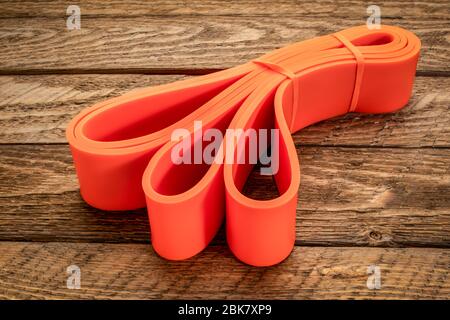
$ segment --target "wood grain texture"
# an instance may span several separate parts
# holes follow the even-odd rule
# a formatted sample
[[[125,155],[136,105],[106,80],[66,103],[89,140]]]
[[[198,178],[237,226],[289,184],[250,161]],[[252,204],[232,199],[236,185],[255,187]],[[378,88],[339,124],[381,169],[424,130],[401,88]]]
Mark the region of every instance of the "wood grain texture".
[[[186,77],[181,75],[160,75],[156,76],[142,75],[63,75],[41,76],[0,76],[0,143],[66,143],[65,129],[69,121],[83,109],[103,100],[114,97],[141,87],[152,86],[172,82]]]
[[[83,109],[95,103],[124,93],[137,88],[171,82],[185,77],[178,75],[66,75],[0,76],[0,143],[65,143],[65,129],[70,119]],[[416,77],[413,94],[407,107],[395,113],[379,115],[350,114],[322,122],[304,129],[294,135],[294,140],[297,145],[367,146],[416,147],[450,147],[450,78]]]
[[[358,0],[308,1],[234,0],[225,2],[217,0],[155,0],[150,2],[133,0],[65,1],[0,1],[0,203],[0,299],[297,299],[450,299],[450,117],[449,13],[447,0],[412,2],[401,0],[376,2],[382,12],[382,23],[401,26],[417,33],[423,44],[413,95],[407,107],[393,114],[377,115],[349,114],[308,127],[294,135],[301,167],[301,182],[297,212],[297,240],[293,253],[281,264],[268,268],[254,268],[238,262],[227,248],[223,227],[205,252],[185,261],[170,262],[161,258],[152,250],[146,209],[127,212],[104,212],[90,207],[81,199],[69,149],[63,134],[68,121],[85,107],[136,88],[171,82],[191,75],[207,73],[246,62],[278,47],[366,22],[368,2]],[[278,195],[272,178],[252,172],[243,192],[254,199],[271,199]],[[66,30],[66,8],[70,3],[81,6],[81,30]],[[74,263],[81,268],[81,290],[66,289],[66,268]],[[369,290],[366,285],[368,265],[381,267],[381,290]]]
[[[450,282],[448,276],[450,260],[447,250],[410,248],[406,249],[296,247],[290,257],[280,264],[269,268],[255,268],[238,262],[225,246],[210,247],[196,257],[184,261],[170,262],[160,258],[152,250],[150,245],[49,243],[16,243],[2,242],[0,248],[0,298],[17,299],[193,299],[201,298],[228,299],[382,299],[390,298],[405,299],[448,299],[450,292]],[[81,269],[81,290],[69,290],[66,286],[67,277],[66,268],[74,263]],[[367,289],[368,265],[379,265],[381,273],[381,290]]]
[[[337,148],[303,147],[298,149],[301,166],[301,182],[297,212],[297,245],[380,246],[384,247],[407,246],[427,246],[450,247],[450,149]],[[90,207],[80,198],[77,179],[73,167],[70,152],[66,145],[1,145],[0,151],[0,240],[31,241],[149,242],[149,227],[145,209],[129,212],[103,212]],[[263,178],[255,173],[247,183],[244,193],[253,198],[268,199],[278,195],[271,179]],[[223,233],[216,240],[223,243]]]
[[[0,19],[0,38],[4,44],[0,49],[0,74],[43,73],[118,73],[135,72],[142,73],[181,72],[196,73],[231,67],[248,61],[272,50],[295,42],[335,32],[352,26],[364,24],[366,19],[363,14],[359,19],[345,19],[333,17],[328,19],[287,17],[282,19],[278,17],[262,16],[257,18],[233,16],[205,16],[200,19],[194,16],[161,17],[105,18],[83,19],[81,30],[66,30],[65,19],[57,18]],[[417,17],[417,19],[392,19],[388,23],[403,27],[416,33],[422,41],[422,50],[418,68],[421,73],[430,73],[449,74],[450,68],[448,61],[450,24],[438,19],[426,19]]]
[[[284,16],[327,18],[331,16],[343,18],[363,18],[367,15],[366,10],[369,4],[365,1],[357,0],[344,0],[307,1],[285,0],[277,1],[275,6],[272,0],[233,0],[224,2],[219,0],[192,0],[188,1],[172,0],[162,0],[142,1],[128,0],[122,1],[116,0],[86,1],[77,1],[83,17],[131,17],[154,16],[220,16],[224,15],[241,16]],[[448,19],[448,2],[444,0],[411,3],[411,1],[380,1],[376,4],[382,9],[382,19],[390,19],[394,18],[411,19],[423,17],[438,19]],[[67,1],[17,1],[7,1],[7,5],[3,5],[0,18],[19,18],[46,17],[60,18],[66,17]]]

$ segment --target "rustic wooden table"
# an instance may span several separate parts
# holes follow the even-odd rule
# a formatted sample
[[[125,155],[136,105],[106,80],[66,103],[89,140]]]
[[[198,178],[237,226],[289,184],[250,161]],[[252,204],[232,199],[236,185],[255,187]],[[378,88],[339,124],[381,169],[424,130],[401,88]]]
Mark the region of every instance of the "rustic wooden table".
[[[450,123],[449,0],[409,3],[402,1],[377,1],[382,11],[382,23],[402,26],[415,32],[422,40],[423,48],[412,98],[406,108],[394,114],[380,115],[350,114],[306,128],[294,136],[301,164],[301,183],[297,213],[297,242],[292,255],[281,264],[268,268],[254,268],[238,262],[229,251],[222,231],[204,252],[187,261],[171,262],[159,258],[151,248],[146,211],[104,212],[91,208],[80,198],[78,185],[64,133],[67,122],[82,109],[98,101],[121,94],[134,88],[159,84],[240,64],[282,45],[365,23],[367,4],[362,1],[288,1],[238,0],[225,3],[218,1],[174,1],[156,0],[149,3],[102,0],[76,3],[81,7],[81,30],[67,30],[66,1],[8,1],[0,3],[0,230],[0,298],[151,298],[279,298],[283,299],[322,298],[450,298],[450,292]],[[258,199],[277,195],[272,183],[252,174],[245,192]],[[68,289],[66,268],[75,264],[81,268],[81,289]],[[367,287],[369,265],[379,266],[382,288],[373,290]]]

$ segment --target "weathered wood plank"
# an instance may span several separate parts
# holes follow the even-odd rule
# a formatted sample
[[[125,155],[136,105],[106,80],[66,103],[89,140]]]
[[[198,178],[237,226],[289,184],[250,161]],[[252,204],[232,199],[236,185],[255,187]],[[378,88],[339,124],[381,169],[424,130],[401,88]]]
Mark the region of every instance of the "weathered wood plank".
[[[405,246],[433,246],[450,247],[450,149],[337,148],[303,147],[298,150],[301,167],[301,182],[297,212],[297,243],[301,245],[378,246],[392,247]],[[78,185],[69,150],[66,145],[1,145],[0,153],[0,240],[18,241],[149,242],[148,222],[145,210],[117,213],[102,212],[87,206],[79,196]],[[276,197],[277,192],[272,183],[255,174],[247,183],[245,193],[251,197],[261,199]],[[216,240],[223,243],[223,234]]]
[[[174,81],[184,76],[140,75],[47,75],[43,76],[0,76],[0,143],[66,143],[64,131],[70,119],[84,108],[102,100],[122,94],[132,89]],[[294,135],[296,145],[373,146],[418,147],[450,147],[450,78],[417,77],[413,95],[407,107],[395,113],[380,115],[351,114],[326,121],[304,129]]]
[[[156,76],[144,75],[64,75],[42,76],[0,76],[0,143],[57,143],[66,142],[65,135],[65,129],[69,121],[83,109],[95,103],[124,93],[137,88],[172,82],[185,77],[178,75],[160,75]]]
[[[0,74],[34,73],[125,72],[155,73],[168,72],[202,72],[229,67],[246,62],[276,48],[298,41],[335,32],[341,29],[365,23],[365,17],[354,19],[345,19],[334,17],[328,19],[288,17],[284,18],[261,16],[256,19],[251,17],[205,16],[200,19],[194,16],[178,16],[174,17],[160,17],[106,18],[84,19],[80,30],[67,30],[64,19],[56,18],[0,19],[0,37],[4,45],[0,47]],[[448,35],[450,28],[447,22],[437,19],[399,19],[392,19],[388,23],[404,27],[415,32],[422,40],[422,56],[417,69],[421,72],[427,72],[448,74],[450,70],[448,59],[450,45]]]
[[[367,15],[366,10],[369,4],[365,1],[340,0],[310,1],[281,0],[276,2],[275,6],[272,0],[234,0],[225,2],[216,0],[193,0],[188,1],[172,0],[153,0],[153,2],[129,0],[124,1],[114,0],[88,1],[76,1],[81,10],[82,17],[102,17],[106,16],[119,17],[166,16],[203,15],[264,16],[274,15],[278,17],[297,16],[318,17],[363,18]],[[448,4],[447,0],[422,2],[400,1],[381,1],[376,2],[381,9],[382,19],[399,18],[408,19],[423,18],[448,19]],[[69,4],[65,1],[58,0],[56,1],[7,1],[0,13],[0,18],[41,17],[66,17],[66,10]]]
[[[448,299],[450,294],[450,281],[449,277],[450,257],[447,250],[411,248],[407,249],[296,247],[290,257],[280,264],[269,268],[254,268],[238,262],[225,246],[210,247],[197,256],[185,261],[172,262],[159,258],[152,250],[150,245],[47,243],[20,243],[2,242],[0,248],[0,297],[10,299],[193,299],[201,298],[244,299],[382,299],[390,298],[407,299]],[[81,272],[81,288],[77,290],[67,289],[67,278],[66,267],[77,264]],[[367,286],[369,265],[379,266],[381,275],[381,290],[370,290]]]

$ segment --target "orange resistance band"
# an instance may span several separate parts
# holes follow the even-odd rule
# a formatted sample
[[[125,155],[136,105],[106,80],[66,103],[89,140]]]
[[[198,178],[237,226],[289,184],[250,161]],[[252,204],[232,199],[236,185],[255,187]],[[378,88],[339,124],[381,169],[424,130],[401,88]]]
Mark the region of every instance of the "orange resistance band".
[[[136,90],[119,97],[104,101],[84,110],[71,121],[66,132],[73,156],[82,196],[89,205],[105,210],[129,210],[147,206],[148,210],[153,246],[157,253],[168,259],[186,259],[202,251],[213,238],[226,216],[227,241],[233,253],[243,262],[257,266],[266,266],[278,263],[289,255],[294,245],[297,201],[300,178],[300,170],[296,151],[291,134],[311,124],[349,112],[376,113],[392,112],[404,106],[411,94],[420,48],[420,41],[412,32],[396,27],[384,26],[374,31],[360,26],[290,45],[267,54],[256,60],[230,69],[165,85]],[[280,195],[275,199],[260,201],[246,197],[241,192],[254,164],[217,161],[212,163],[176,164],[170,156],[181,141],[171,139],[175,129],[186,128],[189,148],[194,149],[199,144],[203,151],[208,145],[196,137],[195,121],[202,121],[203,130],[214,128],[224,133],[229,129],[278,129],[277,147],[279,156],[279,167],[274,176]],[[241,151],[236,147],[216,155],[215,161],[229,155],[238,157]],[[231,139],[226,136],[220,145],[222,151]]]

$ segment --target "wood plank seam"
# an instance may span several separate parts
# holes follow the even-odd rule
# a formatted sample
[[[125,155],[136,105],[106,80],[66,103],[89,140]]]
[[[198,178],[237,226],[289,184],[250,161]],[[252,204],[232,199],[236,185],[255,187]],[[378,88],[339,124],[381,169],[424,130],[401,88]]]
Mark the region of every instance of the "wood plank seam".
[[[224,70],[224,68],[210,68],[188,69],[179,68],[175,69],[154,68],[148,69],[142,68],[114,69],[109,68],[105,69],[78,69],[74,70],[70,69],[53,69],[49,70],[43,69],[29,69],[25,70],[7,69],[0,69],[0,77],[7,76],[47,75],[109,75],[107,74],[116,75],[153,75],[158,76],[171,75],[190,76],[205,75]],[[442,70],[416,70],[416,76],[435,78],[438,77],[450,77],[450,71]]]

